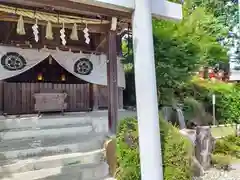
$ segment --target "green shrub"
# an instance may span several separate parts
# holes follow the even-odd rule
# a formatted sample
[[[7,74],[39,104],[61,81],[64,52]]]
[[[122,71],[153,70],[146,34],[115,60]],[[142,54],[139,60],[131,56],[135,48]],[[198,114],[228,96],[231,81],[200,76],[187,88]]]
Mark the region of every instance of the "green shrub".
[[[235,144],[235,145],[240,147],[240,137],[239,136],[231,135],[224,138],[224,140],[228,142],[230,142],[234,144]]]
[[[212,163],[216,168],[221,169],[228,170],[230,166],[231,162],[232,159],[230,155],[219,154],[215,154],[213,155],[212,156]]]
[[[164,167],[164,180],[190,180],[192,175],[191,170],[191,157],[193,149],[191,143],[186,139],[178,133],[178,130],[168,123],[166,121],[160,120],[161,133],[162,145],[163,163]],[[135,118],[129,118],[121,121],[118,131],[117,137],[118,153],[117,151],[118,159],[118,171],[116,176],[118,180],[141,180],[140,167],[139,154],[138,137],[138,133],[137,122]]]
[[[228,136],[222,139],[217,140],[215,145],[214,154],[221,154],[228,155],[238,158],[240,158],[240,137],[234,136]]]
[[[184,99],[184,106],[183,108],[185,120],[187,123],[188,124],[192,122],[196,123],[198,125],[205,126],[210,124],[214,121],[213,120],[212,116],[208,113],[206,113],[204,106],[203,107],[202,103],[191,97],[188,97]]]
[[[231,84],[223,82],[216,81],[215,83],[209,80],[203,80],[198,78],[194,78],[188,83],[183,86],[182,86],[181,90],[183,98],[190,97],[192,97],[198,101],[202,103],[205,109],[208,113],[212,113],[212,94],[214,93],[216,96],[216,117],[219,123],[240,123],[240,98],[239,87],[235,86],[235,84]]]

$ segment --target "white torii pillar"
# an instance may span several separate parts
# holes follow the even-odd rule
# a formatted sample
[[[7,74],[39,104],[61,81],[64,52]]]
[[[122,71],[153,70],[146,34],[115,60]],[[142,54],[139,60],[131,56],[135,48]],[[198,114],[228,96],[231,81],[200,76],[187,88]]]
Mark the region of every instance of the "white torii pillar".
[[[154,53],[153,40],[152,25],[151,4],[151,0],[137,0],[135,4],[135,9],[132,20],[133,42],[135,73],[135,83],[136,91],[137,111],[138,118],[139,136],[140,156],[141,166],[141,174],[142,180],[163,180],[162,157],[161,153],[160,132],[159,126],[158,107],[157,97],[155,68]]]
[[[182,8],[180,4],[173,3],[163,0],[90,0],[86,1],[82,0],[71,0],[92,5],[101,6],[107,8],[125,11],[133,11],[132,25],[133,33],[133,38],[135,73],[136,96],[137,102],[137,109],[139,132],[140,155],[141,167],[141,180],[163,180],[163,174],[162,161],[159,123],[158,110],[155,69],[154,52],[153,42],[152,23],[152,15],[158,18],[166,18],[178,20],[182,19]]]
[[[155,70],[154,49],[153,43],[152,20],[152,11],[160,9],[158,5],[164,7],[160,4],[153,0],[135,0],[135,10],[133,13],[132,23],[133,37],[133,41],[135,73],[136,98],[137,102],[137,113],[138,117],[139,137],[140,155],[141,169],[141,180],[163,180],[162,156],[161,151],[160,129],[159,127],[158,104],[157,99],[156,76]]]

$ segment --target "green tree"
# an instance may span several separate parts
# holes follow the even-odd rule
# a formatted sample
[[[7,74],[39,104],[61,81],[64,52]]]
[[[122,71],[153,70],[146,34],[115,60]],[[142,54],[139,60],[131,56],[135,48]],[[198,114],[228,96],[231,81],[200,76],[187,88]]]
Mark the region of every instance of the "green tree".
[[[173,96],[173,90],[183,83],[189,80],[194,72],[201,66],[215,65],[216,63],[223,62],[227,62],[228,60],[227,54],[225,48],[220,45],[217,41],[218,37],[224,36],[228,33],[228,29],[210,12],[206,8],[199,6],[201,7],[189,8],[188,0],[184,6],[185,18],[179,23],[162,20],[153,20],[153,30],[155,54],[156,71],[158,92],[161,94],[161,100],[165,99],[166,101],[171,103],[171,100]],[[126,60],[129,74],[133,69],[132,63],[133,65],[132,50],[126,47],[128,46],[132,47],[131,42],[129,45],[126,41],[125,45],[125,50],[128,49],[128,55]]]

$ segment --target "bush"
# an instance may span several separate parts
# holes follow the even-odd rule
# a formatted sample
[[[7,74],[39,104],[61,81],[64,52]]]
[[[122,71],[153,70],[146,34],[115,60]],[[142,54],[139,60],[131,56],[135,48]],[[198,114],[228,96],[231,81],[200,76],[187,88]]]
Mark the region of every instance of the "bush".
[[[191,158],[193,150],[190,142],[178,133],[178,130],[168,123],[166,121],[160,120],[161,133],[162,145],[163,163],[164,167],[164,180],[187,180],[191,179],[192,174],[191,169]],[[140,165],[139,154],[138,137],[138,133],[137,122],[135,118],[129,118],[121,121],[118,131],[117,137],[118,153],[117,151],[118,159],[118,170],[116,175],[118,180],[141,180]]]
[[[229,155],[233,157],[240,158],[240,137],[234,136],[228,136],[222,139],[217,140],[215,146],[214,154],[220,154]]]
[[[215,93],[216,97],[216,117],[219,123],[240,123],[240,110],[239,112],[240,106],[240,98],[239,87],[237,87],[233,84],[217,81],[214,83],[208,80],[204,80],[197,78],[193,78],[192,81],[184,85],[181,89],[182,94],[183,98],[190,97],[192,97],[203,104],[204,107],[207,112],[212,114],[212,94]]]
[[[210,124],[214,121],[213,120],[212,116],[208,113],[206,113],[204,106],[203,107],[202,103],[191,97],[188,97],[184,99],[184,104],[183,109],[185,120],[187,123],[187,124],[189,128],[189,124],[194,123],[197,125],[201,126],[205,126]]]

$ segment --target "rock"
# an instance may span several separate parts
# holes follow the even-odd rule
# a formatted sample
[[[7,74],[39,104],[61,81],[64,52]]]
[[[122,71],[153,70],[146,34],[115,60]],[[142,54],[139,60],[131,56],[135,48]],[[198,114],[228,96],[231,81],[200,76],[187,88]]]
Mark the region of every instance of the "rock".
[[[195,153],[195,151],[193,151],[192,158],[192,165],[193,175],[196,177],[203,176],[205,172],[203,167],[202,166],[196,158]],[[184,129],[180,130],[180,133],[189,139],[193,146],[193,149],[195,149],[196,135],[196,130],[190,129]]]
[[[106,159],[109,166],[109,172],[112,177],[114,177],[116,172],[117,167],[117,163],[116,148],[116,140],[114,139],[111,139],[107,140],[104,144],[104,148],[106,151]]]
[[[198,126],[196,130],[195,154],[197,159],[201,165],[202,165],[205,170],[211,167],[211,155],[213,151],[214,147],[214,139],[212,136],[210,127],[204,126]]]
[[[193,175],[196,177],[203,176],[205,173],[204,169],[194,155],[192,158],[192,167]]]
[[[181,129],[179,132],[190,140],[195,147],[196,135],[196,130],[192,129]]]

